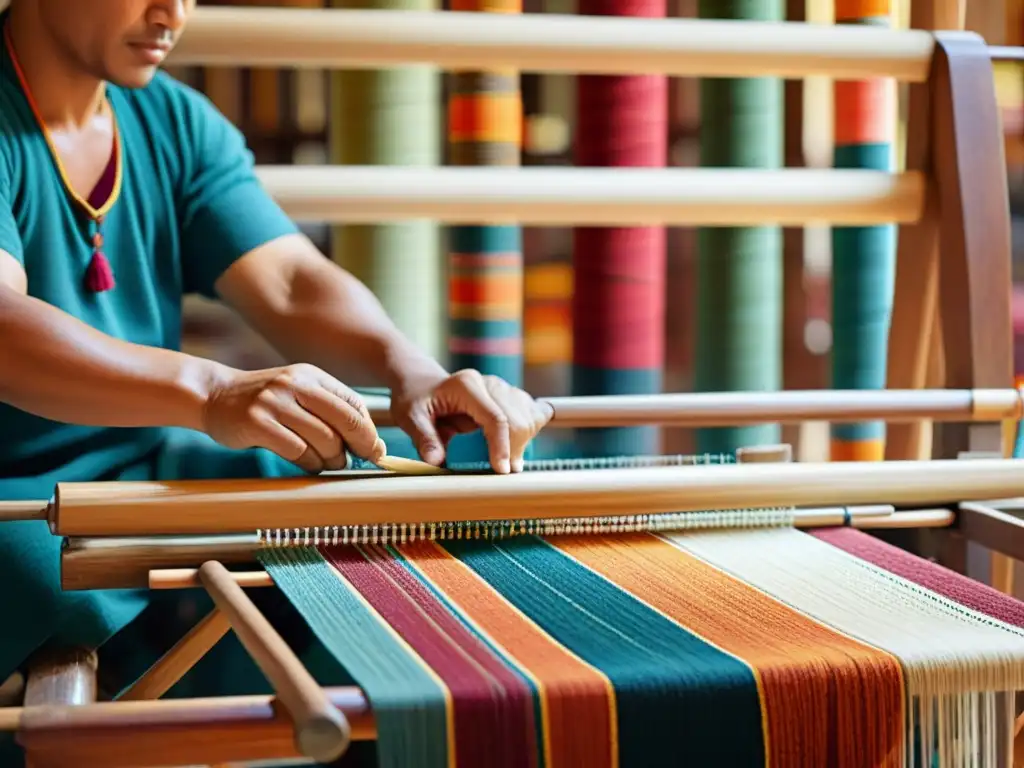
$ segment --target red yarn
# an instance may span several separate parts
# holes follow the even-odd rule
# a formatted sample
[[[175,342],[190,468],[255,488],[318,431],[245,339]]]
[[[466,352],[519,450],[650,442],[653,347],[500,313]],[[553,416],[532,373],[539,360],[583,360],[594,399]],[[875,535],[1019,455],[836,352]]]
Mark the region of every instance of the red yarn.
[[[103,252],[95,251],[87,271],[85,279],[86,288],[90,291],[96,293],[105,292],[111,290],[116,286],[112,267]]]
[[[610,370],[663,368],[665,330],[666,233],[664,227],[596,228],[575,228],[573,253],[574,275],[573,317],[574,363],[584,366]],[[586,76],[577,78],[578,120],[575,141],[575,165],[579,167],[665,167],[668,157],[668,78],[661,76]],[[580,0],[580,14],[660,17],[665,15],[665,0]]]

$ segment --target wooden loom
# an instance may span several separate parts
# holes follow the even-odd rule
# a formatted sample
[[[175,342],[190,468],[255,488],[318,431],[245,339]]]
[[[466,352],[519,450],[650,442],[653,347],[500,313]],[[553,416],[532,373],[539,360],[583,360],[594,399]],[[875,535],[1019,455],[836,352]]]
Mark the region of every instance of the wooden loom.
[[[945,562],[964,569],[956,554],[969,539],[1012,558],[1024,558],[1024,524],[1012,513],[1024,491],[1024,461],[1005,458],[1004,424],[1024,418],[1021,394],[1011,388],[1009,226],[1000,132],[988,50],[975,35],[784,25],[563,18],[487,19],[471,15],[200,8],[176,57],[183,63],[282,64],[352,67],[415,59],[447,67],[474,64],[613,73],[656,71],[692,76],[891,76],[913,84],[908,170],[900,175],[863,171],[645,171],[547,170],[263,169],[264,180],[293,216],[319,219],[427,216],[462,222],[504,218],[530,223],[810,224],[900,222],[900,296],[923,294],[925,302],[897,300],[891,355],[919,358],[923,331],[934,312],[930,294],[940,305],[944,389],[921,390],[917,381],[893,381],[889,391],[705,395],[556,399],[553,427],[649,424],[704,426],[773,421],[884,419],[895,425],[938,423],[938,461],[635,468],[496,476],[418,476],[373,472],[295,481],[68,484],[58,486],[51,502],[4,504],[4,519],[45,519],[64,542],[61,577],[65,589],[133,587],[168,588],[203,585],[218,605],[116,703],[95,703],[95,655],[84,651],[34,662],[21,708],[0,709],[0,725],[16,733],[34,767],[179,765],[304,756],[327,760],[343,751],[350,740],[375,738],[373,714],[359,689],[319,687],[240,587],[271,584],[262,570],[228,571],[250,562],[271,528],[302,538],[332,526],[671,513],[756,506],[797,506],[797,525],[945,530]],[[231,628],[277,691],[275,695],[161,702],[159,698]],[[936,285],[907,284],[904,269],[917,263],[923,279],[934,260]],[[901,440],[891,458],[916,459],[911,440]],[[387,424],[386,402],[372,402],[375,419]]]

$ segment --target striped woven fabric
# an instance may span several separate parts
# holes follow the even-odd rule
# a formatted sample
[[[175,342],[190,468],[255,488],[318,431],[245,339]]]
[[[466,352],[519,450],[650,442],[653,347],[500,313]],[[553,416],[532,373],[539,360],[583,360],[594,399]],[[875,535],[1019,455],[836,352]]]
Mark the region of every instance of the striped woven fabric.
[[[425,540],[406,543],[266,548],[260,556],[271,575],[329,650],[364,689],[376,714],[379,765],[442,768],[457,766],[639,766],[677,764],[728,766],[994,766],[1012,726],[1011,697],[999,693],[1024,688],[1024,605],[849,529],[807,533],[786,526],[758,529],[481,539]]]

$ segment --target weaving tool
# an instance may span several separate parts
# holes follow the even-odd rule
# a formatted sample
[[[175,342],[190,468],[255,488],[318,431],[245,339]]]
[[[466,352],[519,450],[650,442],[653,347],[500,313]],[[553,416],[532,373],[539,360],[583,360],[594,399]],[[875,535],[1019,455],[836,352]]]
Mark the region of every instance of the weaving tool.
[[[1024,530],[1012,498],[1024,495],[1024,464],[1003,456],[1001,421],[1021,418],[1020,394],[1009,388],[1008,235],[997,116],[984,43],[930,32],[642,19],[576,19],[559,16],[201,8],[176,55],[178,62],[342,67],[411,62],[475,71],[526,67],[597,74],[667,73],[679,76],[895,77],[927,95],[931,109],[908,128],[933,139],[905,173],[731,169],[259,168],[260,178],[296,218],[377,222],[420,217],[481,226],[564,223],[583,226],[901,224],[901,238],[939,250],[946,390],[553,399],[553,427],[753,424],[809,420],[941,421],[936,461],[832,464],[748,463],[746,456],[624,458],[533,464],[521,476],[495,476],[471,465],[428,476],[375,469],[296,481],[60,484],[50,501],[6,505],[5,517],[44,520],[61,537],[64,589],[207,587],[219,606],[117,701],[86,704],[64,691],[0,713],[0,726],[17,732],[35,767],[178,765],[305,756],[323,760],[344,751],[350,740],[376,739],[381,765],[643,765],[687,758],[697,764],[746,766],[1009,765],[1016,691],[1024,689],[1024,614],[1020,603],[963,575],[955,544],[970,540],[1012,557],[1024,557]],[[278,695],[197,701],[155,701],[232,626]],[[359,685],[320,689],[238,588],[275,584]],[[943,567],[855,531],[861,527],[934,533],[944,544]],[[50,679],[85,679],[90,665],[51,666]]]

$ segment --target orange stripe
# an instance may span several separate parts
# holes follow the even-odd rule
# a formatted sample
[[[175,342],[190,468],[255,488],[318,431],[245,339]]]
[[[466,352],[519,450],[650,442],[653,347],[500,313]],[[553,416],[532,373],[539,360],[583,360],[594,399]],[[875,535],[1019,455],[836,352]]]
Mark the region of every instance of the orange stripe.
[[[878,79],[863,81],[835,81],[834,86],[834,124],[835,144],[840,145],[892,142],[895,126],[895,103],[893,89],[887,81]]]
[[[574,282],[572,266],[567,264],[540,264],[526,267],[524,278],[524,294],[529,299],[546,299],[569,300],[573,293]]]
[[[496,304],[521,306],[523,300],[522,289],[522,278],[520,274],[497,273],[468,278],[453,277],[449,283],[449,300],[455,303],[466,304]]]
[[[836,21],[847,21],[864,19],[868,18],[889,17],[891,13],[891,5],[890,0],[835,0],[834,9],[834,17]]]
[[[499,13],[521,13],[523,8],[522,0],[452,0],[450,8],[454,11],[486,12]]]
[[[830,461],[882,461],[884,458],[885,442],[880,440],[843,441],[833,439],[830,444]]]
[[[562,330],[571,329],[572,313],[570,303],[535,304],[531,303],[525,306],[523,318],[524,326],[529,329],[557,329]]]
[[[431,541],[400,546],[400,553],[439,591],[495,646],[499,648],[537,684],[541,700],[545,749],[544,764],[550,768],[569,768],[577,765],[592,768],[617,768],[617,741],[615,737],[614,693],[609,680],[599,671],[584,662],[555,641],[462,563]],[[585,729],[575,727],[577,718],[589,726]]]
[[[551,544],[719,648],[749,663],[757,672],[767,726],[768,766],[806,765],[845,768],[862,765],[901,766],[903,726],[903,684],[900,664],[895,657],[837,633],[653,535],[552,537]]]
[[[449,302],[448,309],[450,318],[462,320],[521,320],[523,309],[521,303],[496,303],[484,304]]]
[[[457,95],[450,98],[448,108],[448,128],[450,141],[464,141],[497,142],[521,145],[523,133],[523,113],[521,101],[518,93],[481,93],[474,95]]]

